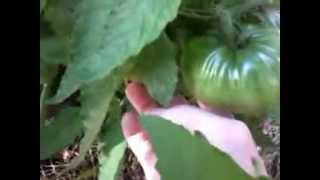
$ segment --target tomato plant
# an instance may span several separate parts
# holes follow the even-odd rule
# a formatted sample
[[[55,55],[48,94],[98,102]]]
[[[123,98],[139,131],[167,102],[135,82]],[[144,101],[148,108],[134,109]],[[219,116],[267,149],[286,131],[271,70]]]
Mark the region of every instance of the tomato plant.
[[[52,177],[42,172],[44,178],[55,178],[81,166],[93,144],[98,146],[98,162],[94,168],[84,172],[73,179],[81,179],[89,173],[101,180],[117,179],[127,146],[121,132],[120,121],[124,111],[132,108],[124,95],[125,80],[134,80],[143,83],[151,96],[162,106],[167,107],[174,94],[189,96],[213,106],[219,107],[227,111],[255,115],[260,119],[277,114],[271,112],[279,104],[280,72],[280,13],[278,1],[262,0],[40,0],[40,157],[42,161],[49,160],[62,154],[67,158],[64,149],[76,141],[78,145],[77,155],[70,159],[69,165]],[[218,177],[222,180],[230,178],[235,179],[256,179],[249,176],[230,159],[228,154],[212,147],[199,136],[192,136],[176,126],[165,123],[142,116],[140,120],[154,139],[156,150],[167,165],[158,167],[162,174],[169,179],[180,179],[173,174],[173,168],[180,168],[181,171],[187,171],[195,177]],[[169,145],[177,142],[177,146],[194,145],[182,153],[187,159],[176,160],[174,167],[167,151]],[[201,172],[210,166],[215,168],[216,176],[210,170],[201,176]],[[165,138],[169,132],[175,138]],[[174,150],[171,155],[178,155],[179,151]],[[198,164],[194,168],[191,164]]]

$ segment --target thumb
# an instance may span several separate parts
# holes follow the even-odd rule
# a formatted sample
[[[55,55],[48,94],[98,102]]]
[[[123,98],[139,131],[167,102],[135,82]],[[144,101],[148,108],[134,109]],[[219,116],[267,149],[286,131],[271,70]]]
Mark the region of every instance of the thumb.
[[[126,96],[132,105],[138,113],[141,113],[152,109],[156,107],[157,107],[157,105],[156,103],[149,94],[143,85],[136,82],[132,82],[126,86],[125,92]]]
[[[130,112],[129,113],[125,113],[122,119],[121,126],[122,124],[122,130],[128,144],[129,148],[130,148],[137,158],[143,169],[147,180],[160,180],[160,175],[156,169],[155,168],[156,162],[157,160],[152,148],[151,144],[146,133],[141,127],[138,120],[137,115],[136,113]]]

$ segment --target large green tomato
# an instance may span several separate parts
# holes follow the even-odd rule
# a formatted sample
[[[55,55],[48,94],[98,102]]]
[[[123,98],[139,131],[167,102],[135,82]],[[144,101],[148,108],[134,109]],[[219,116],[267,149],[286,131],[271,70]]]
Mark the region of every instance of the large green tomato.
[[[222,108],[231,112],[242,113],[250,115],[260,115],[268,110],[280,97],[280,33],[277,29],[254,25],[247,25],[242,28],[242,32],[248,35],[245,41],[235,49],[226,45],[215,36],[205,37],[194,39],[185,45],[183,52],[181,65],[184,82],[187,90],[199,100],[211,106]]]

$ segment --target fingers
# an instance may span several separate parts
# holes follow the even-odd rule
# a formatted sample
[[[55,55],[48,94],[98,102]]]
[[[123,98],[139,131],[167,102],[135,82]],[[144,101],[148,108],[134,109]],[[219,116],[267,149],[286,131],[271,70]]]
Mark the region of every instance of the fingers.
[[[133,112],[128,112],[123,115],[121,123],[123,133],[125,138],[129,138],[129,137],[134,135],[140,132],[142,132],[142,129],[139,123],[137,118],[137,114]]]
[[[143,141],[144,137],[143,133],[139,133],[137,134],[132,136],[127,139],[127,141],[128,145],[137,158],[137,159],[142,167],[145,174],[145,176],[147,180],[160,180],[160,175],[158,172],[155,168],[156,163],[157,159],[152,150],[151,145],[149,141]]]
[[[191,132],[200,131],[212,145],[231,156],[233,160],[249,174],[255,177],[258,175],[266,174],[265,168],[262,161],[257,152],[255,143],[246,125],[235,120],[232,114],[223,111],[216,108],[210,108],[204,103],[199,101],[198,103],[201,109],[194,106],[186,105],[187,101],[182,97],[175,97],[170,104],[171,108],[166,109],[158,108],[156,103],[141,84],[134,82],[127,85],[125,92],[127,97],[138,113],[143,113],[151,115],[159,116],[174,123],[182,126]],[[122,123],[122,129],[129,146],[132,150],[143,168],[147,178],[147,180],[153,180],[160,179],[160,175],[155,168],[157,158],[153,152],[152,147],[148,139],[147,133],[142,130],[137,118],[137,114],[133,113],[127,113],[123,116]],[[253,157],[255,160],[255,166],[252,161]]]
[[[155,155],[153,152],[152,147],[148,139],[147,133],[143,131],[139,123],[137,116],[137,114],[132,112],[129,112],[124,114],[121,124],[123,133],[127,141],[129,147],[133,152],[137,158],[141,165],[145,173],[146,179],[149,180],[160,180],[160,176],[157,170],[155,169],[156,161],[157,160]]]
[[[136,82],[131,82],[131,83],[127,85],[125,92],[128,99],[137,112],[140,113],[147,111],[153,108],[157,107],[157,105],[156,103],[148,93],[144,86]]]

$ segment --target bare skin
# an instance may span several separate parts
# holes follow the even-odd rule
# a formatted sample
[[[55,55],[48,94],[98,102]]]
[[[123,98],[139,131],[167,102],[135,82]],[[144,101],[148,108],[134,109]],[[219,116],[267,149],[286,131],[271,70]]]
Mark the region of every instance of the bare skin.
[[[126,96],[137,112],[126,112],[122,118],[122,130],[128,144],[128,145],[136,156],[141,165],[144,170],[147,180],[157,180],[161,179],[161,176],[155,167],[157,158],[152,149],[152,146],[148,139],[148,135],[141,127],[138,120],[138,114],[144,114],[162,117],[163,118],[175,124],[180,125],[191,133],[198,131],[202,133],[211,145],[230,155],[233,160],[245,171],[250,175],[254,177],[260,176],[262,175],[267,176],[266,169],[262,159],[258,154],[256,145],[248,128],[243,122],[234,119],[232,115],[215,109],[209,108],[204,104],[199,101],[199,107],[190,105],[188,103],[183,97],[179,96],[173,98],[168,108],[163,108],[159,107],[147,92],[143,85],[133,82],[126,86]],[[253,164],[253,160],[255,161],[255,165]]]

